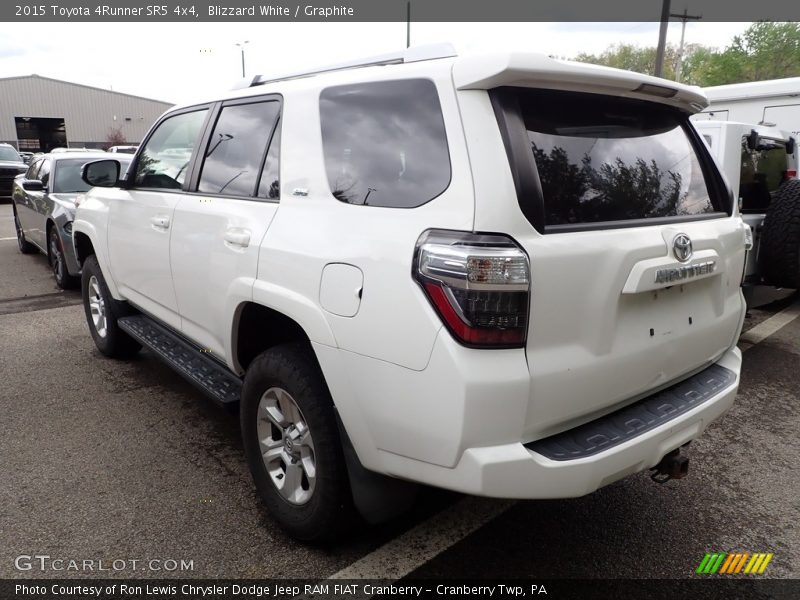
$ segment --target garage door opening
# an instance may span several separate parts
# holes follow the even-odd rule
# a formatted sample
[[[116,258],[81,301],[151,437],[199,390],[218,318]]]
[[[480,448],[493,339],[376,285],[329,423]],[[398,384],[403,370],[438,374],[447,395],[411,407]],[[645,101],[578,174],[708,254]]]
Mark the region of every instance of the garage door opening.
[[[38,152],[48,152],[55,147],[67,147],[67,141],[65,127],[65,122],[63,118],[19,117],[15,117],[18,146],[19,151]]]

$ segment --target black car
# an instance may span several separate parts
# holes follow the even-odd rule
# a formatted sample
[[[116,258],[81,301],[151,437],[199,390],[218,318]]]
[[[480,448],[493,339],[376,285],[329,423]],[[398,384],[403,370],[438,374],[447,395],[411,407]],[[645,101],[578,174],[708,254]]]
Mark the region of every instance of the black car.
[[[10,199],[12,194],[13,184],[14,178],[18,175],[27,171],[28,167],[13,146],[4,143],[0,143],[0,199]]]

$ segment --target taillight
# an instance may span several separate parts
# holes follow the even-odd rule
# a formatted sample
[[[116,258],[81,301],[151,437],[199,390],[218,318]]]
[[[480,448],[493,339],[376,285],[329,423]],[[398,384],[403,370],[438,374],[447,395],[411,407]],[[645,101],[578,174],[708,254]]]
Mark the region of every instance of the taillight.
[[[785,173],[785,177],[788,178],[797,178],[797,171],[795,170],[786,170]]]
[[[457,340],[466,346],[504,348],[524,346],[527,333],[530,289],[530,270],[527,254],[510,238],[502,235],[436,230],[431,230],[424,233],[417,242],[412,275],[420,284],[444,323]]]

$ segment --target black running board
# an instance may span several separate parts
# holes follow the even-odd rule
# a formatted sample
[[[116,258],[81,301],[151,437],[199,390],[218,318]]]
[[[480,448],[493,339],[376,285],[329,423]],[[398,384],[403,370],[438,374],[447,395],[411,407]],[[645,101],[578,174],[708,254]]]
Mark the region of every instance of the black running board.
[[[561,461],[584,458],[609,449],[666,423],[711,399],[736,382],[736,373],[720,365],[714,364],[689,378],[642,400],[595,420],[555,435],[525,445],[525,447],[552,460]]]
[[[154,353],[177,372],[219,404],[226,405],[236,402],[240,399],[242,381],[224,366],[166,327],[143,315],[135,315],[118,319],[118,324],[125,332]]]

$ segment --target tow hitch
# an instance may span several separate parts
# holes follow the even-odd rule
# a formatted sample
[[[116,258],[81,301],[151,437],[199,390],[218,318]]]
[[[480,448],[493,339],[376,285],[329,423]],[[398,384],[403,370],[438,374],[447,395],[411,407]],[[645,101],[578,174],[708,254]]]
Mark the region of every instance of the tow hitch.
[[[671,479],[679,479],[683,478],[688,474],[689,458],[680,454],[680,449],[676,449],[665,455],[662,459],[652,470],[651,479],[657,483],[661,484],[665,483]]]

